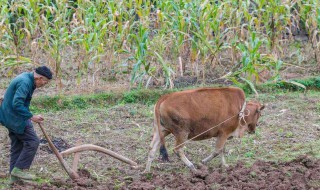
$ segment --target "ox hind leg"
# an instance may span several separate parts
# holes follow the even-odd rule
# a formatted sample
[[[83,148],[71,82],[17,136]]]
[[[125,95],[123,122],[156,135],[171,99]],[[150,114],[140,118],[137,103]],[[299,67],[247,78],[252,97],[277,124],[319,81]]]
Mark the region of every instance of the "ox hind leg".
[[[219,135],[217,139],[215,147],[215,151],[210,155],[206,158],[202,160],[202,163],[205,164],[210,161],[214,158],[218,156],[219,155],[221,155],[221,158],[222,166],[227,167],[229,166],[226,163],[224,155],[225,149],[225,147],[224,146],[227,139],[227,136],[223,133]]]
[[[188,134],[186,133],[182,133],[184,134],[175,135],[176,138],[174,139],[176,140],[175,145],[174,151],[178,156],[189,168],[192,172],[195,172],[196,170],[195,166],[191,163],[185,155],[183,149],[184,144],[187,140]]]
[[[152,162],[155,158],[156,151],[159,149],[160,141],[160,137],[159,133],[155,128],[153,138],[151,143],[150,146],[150,151],[149,153],[147,162],[145,171],[143,172],[150,172],[151,168],[151,164]],[[166,130],[162,130],[162,135],[163,133],[164,139],[168,134],[169,136],[170,132]]]

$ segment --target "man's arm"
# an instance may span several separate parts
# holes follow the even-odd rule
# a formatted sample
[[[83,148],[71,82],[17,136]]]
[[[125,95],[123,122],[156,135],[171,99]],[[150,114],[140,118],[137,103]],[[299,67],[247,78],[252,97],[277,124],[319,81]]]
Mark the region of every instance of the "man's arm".
[[[17,89],[13,99],[13,108],[16,113],[20,115],[27,120],[28,119],[30,119],[35,122],[40,123],[45,119],[40,115],[34,115],[30,112],[28,107],[25,105],[25,101],[28,94],[29,93],[27,84],[23,83],[22,83],[17,86]]]
[[[25,83],[21,83],[17,85],[17,89],[14,96],[13,101],[13,110],[19,115],[25,119],[29,119],[32,118],[33,114],[29,111],[28,107],[25,106],[25,101],[28,94],[29,93],[27,84]]]

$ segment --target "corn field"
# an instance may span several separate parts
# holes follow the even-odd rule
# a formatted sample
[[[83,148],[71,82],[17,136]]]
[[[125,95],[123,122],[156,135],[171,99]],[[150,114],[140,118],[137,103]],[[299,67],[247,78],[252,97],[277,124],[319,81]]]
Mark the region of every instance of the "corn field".
[[[287,64],[301,65],[305,58],[301,50],[302,45],[311,47],[311,60],[320,65],[320,0],[314,0],[202,0],[80,0],[76,1],[56,0],[0,0],[0,68],[7,68],[6,77],[10,77],[15,68],[25,64],[30,64],[34,65],[47,64],[54,70],[58,89],[61,85],[61,80],[68,78],[76,84],[81,84],[84,79],[92,81],[93,86],[100,80],[108,80],[122,76],[130,76],[131,84],[147,84],[152,80],[163,80],[166,87],[173,87],[172,80],[180,76],[195,76],[203,81],[219,68],[223,68],[215,77],[224,77],[239,83],[255,83],[259,81],[260,73],[267,71],[271,76],[268,80],[279,80],[279,71]],[[303,44],[295,38],[303,33],[308,37]]]

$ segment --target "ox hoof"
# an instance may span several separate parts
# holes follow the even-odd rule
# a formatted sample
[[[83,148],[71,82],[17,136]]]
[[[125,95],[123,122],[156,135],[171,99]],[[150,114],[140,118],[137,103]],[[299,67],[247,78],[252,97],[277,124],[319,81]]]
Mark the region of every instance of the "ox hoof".
[[[199,163],[198,163],[197,167],[198,165],[198,168],[208,167],[206,165],[201,162]]]
[[[144,174],[150,174],[151,173],[150,169],[146,169],[141,173]]]
[[[228,168],[230,166],[227,164],[221,164],[221,167],[224,168]]]
[[[201,176],[202,171],[197,169],[193,169],[195,170],[191,170],[192,175],[195,176]]]
[[[201,161],[201,164],[205,165],[209,162],[205,159]]]
[[[196,172],[197,170],[194,165],[189,165],[191,166],[188,166],[191,171],[192,172]]]

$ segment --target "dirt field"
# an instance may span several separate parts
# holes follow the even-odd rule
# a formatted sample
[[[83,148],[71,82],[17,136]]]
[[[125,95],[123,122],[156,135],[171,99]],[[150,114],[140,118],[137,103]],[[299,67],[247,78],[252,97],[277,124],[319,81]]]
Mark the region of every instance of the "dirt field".
[[[148,151],[148,147],[152,137],[152,123],[153,105],[127,104],[119,105],[104,109],[68,110],[57,112],[42,113],[46,119],[44,126],[52,139],[61,150],[74,146],[78,139],[82,139],[82,144],[95,144],[112,150],[137,162],[142,168],[133,171],[129,166],[103,154],[94,152],[86,152],[81,154],[79,167],[82,178],[78,183],[71,181],[49,149],[47,143],[43,139],[31,170],[40,177],[36,185],[28,184],[16,184],[12,189],[300,189],[320,189],[320,92],[311,91],[304,94],[300,92],[260,94],[259,100],[264,102],[267,106],[263,113],[258,129],[254,135],[247,134],[243,139],[232,139],[227,142],[227,161],[231,167],[225,169],[219,168],[220,158],[216,158],[205,166],[199,164],[201,159],[209,155],[216,140],[210,140],[188,143],[185,149],[186,155],[202,172],[196,175],[192,175],[189,171],[173,152],[173,140],[172,136],[167,137],[167,145],[169,152],[170,163],[163,163],[157,160],[152,163],[152,174],[143,174]],[[5,128],[0,127],[0,173],[6,173],[9,166],[9,143]],[[7,178],[3,175],[0,184],[1,189],[9,189]],[[43,136],[37,125],[34,126],[42,140]],[[72,156],[66,159],[71,166]]]

